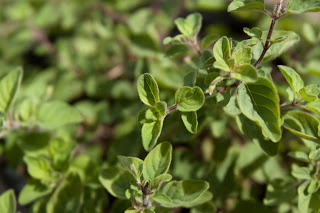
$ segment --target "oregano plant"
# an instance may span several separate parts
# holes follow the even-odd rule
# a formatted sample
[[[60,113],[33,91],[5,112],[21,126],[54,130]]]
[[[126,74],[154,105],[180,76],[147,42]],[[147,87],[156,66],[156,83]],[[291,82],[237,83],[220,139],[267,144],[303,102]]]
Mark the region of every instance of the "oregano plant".
[[[307,23],[301,25],[304,35],[297,31],[288,31],[277,27],[279,22],[290,16],[320,11],[320,0],[274,0],[272,8],[263,0],[232,0],[226,6],[226,1],[186,1],[186,7],[194,9],[225,6],[228,12],[239,18],[243,11],[251,16],[261,13],[268,20],[269,28],[248,26],[243,28],[241,41],[238,36],[206,34],[202,14],[197,12],[171,20],[183,9],[174,1],[164,1],[163,13],[159,2],[126,0],[103,3],[98,1],[38,2],[32,1],[8,3],[4,4],[8,11],[0,18],[16,24],[13,28],[22,28],[22,32],[9,28],[7,33],[0,30],[0,37],[4,34],[12,35],[12,40],[22,42],[32,36],[32,42],[41,44],[34,54],[49,55],[51,59],[52,67],[36,75],[38,70],[30,66],[14,68],[2,75],[0,82],[0,113],[1,123],[0,164],[5,166],[0,171],[0,187],[2,180],[2,174],[9,173],[14,169],[25,178],[18,187],[4,191],[0,196],[0,212],[14,213],[25,207],[32,213],[100,213],[104,212],[151,213],[189,212],[194,213],[229,212],[282,212],[316,213],[320,211],[320,99],[320,87],[313,75],[318,77],[320,30]],[[18,54],[26,55],[29,50],[26,44],[3,57],[9,61]],[[308,54],[290,53],[303,41],[309,42]],[[123,75],[128,79],[122,81],[117,79]],[[46,17],[56,12],[58,16]],[[0,43],[0,50],[7,45]],[[172,37],[164,37],[171,31]],[[34,13],[38,8],[42,13]],[[20,20],[27,20],[26,25]],[[152,6],[145,8],[147,3]]]

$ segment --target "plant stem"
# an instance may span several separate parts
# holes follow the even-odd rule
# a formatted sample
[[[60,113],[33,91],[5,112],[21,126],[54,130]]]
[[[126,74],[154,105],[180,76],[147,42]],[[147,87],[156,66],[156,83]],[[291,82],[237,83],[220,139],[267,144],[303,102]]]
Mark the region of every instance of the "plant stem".
[[[171,106],[166,109],[166,111],[165,116],[172,112],[172,111],[176,110],[176,109],[178,105],[176,104],[175,104]]]
[[[202,54],[199,47],[197,43],[197,39],[194,39],[191,43],[191,45],[195,50],[197,52],[198,56],[201,56]]]
[[[266,40],[265,44],[263,46],[263,50],[258,60],[255,62],[254,67],[256,67],[260,64],[269,48],[270,42],[271,37],[275,26],[276,22],[281,16],[278,16],[279,11],[281,10],[282,4],[282,0],[279,0],[275,8],[274,12],[271,16],[272,19],[269,30]]]

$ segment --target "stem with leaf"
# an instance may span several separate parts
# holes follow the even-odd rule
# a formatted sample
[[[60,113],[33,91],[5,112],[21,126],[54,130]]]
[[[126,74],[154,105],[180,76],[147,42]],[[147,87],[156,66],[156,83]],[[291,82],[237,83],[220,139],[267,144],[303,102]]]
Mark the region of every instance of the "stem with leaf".
[[[256,67],[260,64],[269,48],[270,48],[270,40],[275,26],[276,22],[279,18],[283,17],[283,15],[279,15],[279,13],[282,7],[282,4],[283,0],[279,0],[277,3],[275,8],[273,14],[267,13],[271,18],[272,19],[268,33],[266,40],[263,46],[263,50],[258,60],[255,62],[254,67]]]

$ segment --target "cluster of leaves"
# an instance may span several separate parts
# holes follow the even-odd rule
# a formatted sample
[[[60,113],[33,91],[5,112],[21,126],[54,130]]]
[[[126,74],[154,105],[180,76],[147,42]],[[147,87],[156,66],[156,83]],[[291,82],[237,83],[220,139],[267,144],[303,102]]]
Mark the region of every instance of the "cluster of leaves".
[[[263,26],[242,29],[249,39],[238,41],[234,38],[210,33],[199,41],[203,18],[200,13],[194,13],[174,22],[180,34],[162,39],[173,26],[171,18],[180,12],[179,2],[167,0],[162,4],[156,1],[142,0],[134,1],[130,0],[102,2],[97,0],[83,1],[4,1],[0,18],[2,28],[0,46],[0,60],[1,74],[5,74],[0,83],[1,136],[5,140],[0,145],[1,160],[30,178],[18,195],[19,205],[33,204],[29,211],[34,213],[43,212],[103,212],[109,205],[112,212],[173,212],[172,207],[188,208],[193,213],[215,212],[217,208],[225,212],[319,212],[320,195],[319,167],[320,115],[319,87],[313,75],[319,74],[319,30],[307,23],[303,25],[303,37],[314,49],[306,54],[300,51],[294,54],[299,60],[292,60],[289,54],[284,54],[301,40],[297,31],[274,30],[275,22],[281,24],[282,18],[291,14],[320,11],[319,1],[309,0],[291,0],[283,11],[283,1],[278,0],[273,13],[269,12],[264,0],[234,0],[227,6],[224,0],[209,0],[185,1],[188,9],[226,9],[230,12],[239,11],[260,11],[271,17],[271,25],[268,31],[262,30]],[[9,190],[0,196],[0,209],[9,212],[16,212],[16,203],[13,191]],[[12,59],[17,63],[26,63],[24,78],[21,84],[23,71],[12,67]],[[272,60],[279,57],[286,65],[272,66]],[[165,52],[160,49],[162,40],[164,45],[170,45]],[[28,63],[34,59],[42,59],[40,64]],[[137,101],[138,97],[147,106],[141,112],[142,104]],[[280,81],[276,77],[275,72],[282,75]],[[301,50],[307,51],[308,47],[302,46]],[[303,141],[304,147],[297,141]]]

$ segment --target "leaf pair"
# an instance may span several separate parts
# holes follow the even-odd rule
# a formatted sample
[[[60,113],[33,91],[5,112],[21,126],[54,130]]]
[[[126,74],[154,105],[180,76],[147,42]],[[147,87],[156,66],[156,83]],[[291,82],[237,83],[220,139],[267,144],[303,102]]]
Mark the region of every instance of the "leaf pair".
[[[226,37],[224,36],[217,41],[214,46],[213,51],[213,55],[216,60],[213,65],[214,68],[222,70],[227,72],[231,72],[230,75],[232,78],[246,82],[255,82],[258,77],[257,69],[250,64],[252,56],[252,48],[248,46],[241,48],[235,49],[231,55],[232,42]]]

